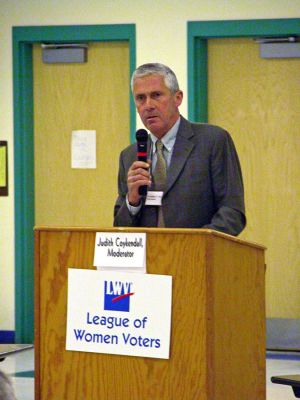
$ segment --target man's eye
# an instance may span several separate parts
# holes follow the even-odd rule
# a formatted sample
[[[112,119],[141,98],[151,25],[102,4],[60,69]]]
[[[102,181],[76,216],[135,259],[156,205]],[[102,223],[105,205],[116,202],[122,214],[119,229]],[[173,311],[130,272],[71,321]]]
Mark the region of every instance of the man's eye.
[[[157,92],[156,91],[153,95],[153,97],[157,98],[161,96],[161,93]]]

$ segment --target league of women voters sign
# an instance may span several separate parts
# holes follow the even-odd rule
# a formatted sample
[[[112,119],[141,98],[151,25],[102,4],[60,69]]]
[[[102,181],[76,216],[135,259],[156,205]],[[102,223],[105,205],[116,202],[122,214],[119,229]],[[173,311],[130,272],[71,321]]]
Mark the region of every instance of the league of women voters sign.
[[[139,274],[76,269],[69,268],[68,273],[68,297],[66,350],[136,356],[168,359],[170,346],[172,287],[172,277],[167,275]]]

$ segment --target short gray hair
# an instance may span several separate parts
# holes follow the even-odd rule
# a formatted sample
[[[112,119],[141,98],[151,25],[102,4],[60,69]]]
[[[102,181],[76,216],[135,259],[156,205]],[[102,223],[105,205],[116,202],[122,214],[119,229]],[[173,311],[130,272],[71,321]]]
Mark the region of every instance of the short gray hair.
[[[174,93],[180,90],[176,75],[169,67],[163,64],[157,63],[148,63],[140,66],[135,70],[132,76],[131,81],[131,88],[133,91],[134,80],[138,78],[142,78],[146,76],[153,75],[159,75],[163,76],[165,84],[172,93]]]

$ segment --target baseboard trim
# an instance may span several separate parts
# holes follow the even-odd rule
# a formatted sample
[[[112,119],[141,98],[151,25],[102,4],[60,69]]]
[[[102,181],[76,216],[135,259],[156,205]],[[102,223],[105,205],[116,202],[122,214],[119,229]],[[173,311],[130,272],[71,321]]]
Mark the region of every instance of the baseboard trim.
[[[15,331],[1,330],[0,331],[0,343],[3,344],[11,344],[15,343]]]

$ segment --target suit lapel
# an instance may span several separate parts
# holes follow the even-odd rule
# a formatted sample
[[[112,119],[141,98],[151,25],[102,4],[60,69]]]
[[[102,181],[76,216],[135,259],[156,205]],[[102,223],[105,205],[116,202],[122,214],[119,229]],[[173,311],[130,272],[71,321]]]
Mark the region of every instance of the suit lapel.
[[[170,190],[176,181],[186,162],[191,152],[194,147],[194,143],[190,140],[194,135],[189,122],[182,117],[181,118],[180,126],[178,130],[174,147],[170,166],[167,172],[167,188],[166,186],[165,194]]]

